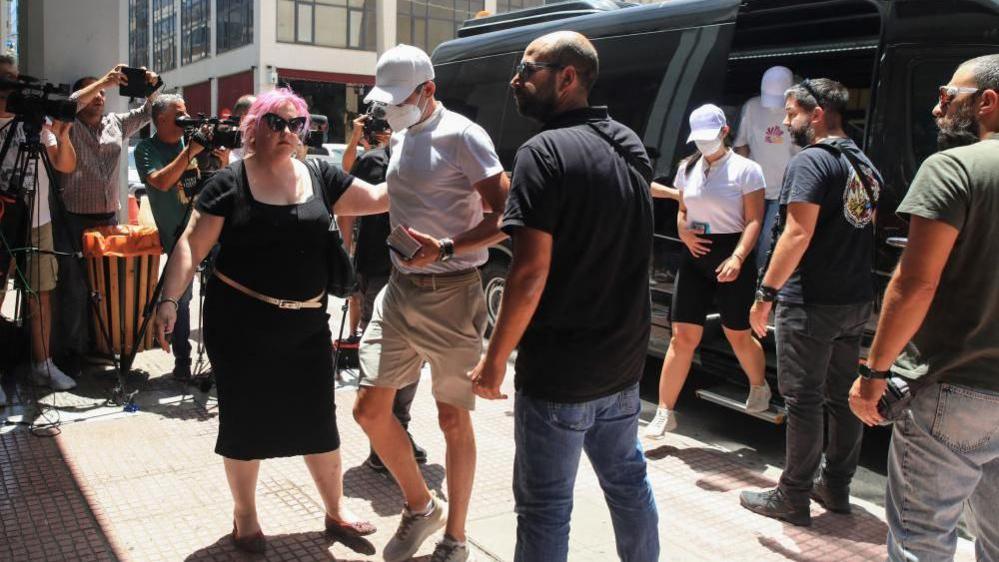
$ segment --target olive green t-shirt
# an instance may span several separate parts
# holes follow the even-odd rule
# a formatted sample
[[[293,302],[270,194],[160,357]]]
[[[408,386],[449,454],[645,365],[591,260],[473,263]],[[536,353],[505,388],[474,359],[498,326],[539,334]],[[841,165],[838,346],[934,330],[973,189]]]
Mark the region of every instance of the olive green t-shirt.
[[[958,238],[946,264],[933,301],[923,324],[896,362],[893,371],[909,378],[932,377],[932,380],[999,392],[999,135],[992,134],[988,139],[969,146],[952,149],[933,155],[923,163],[898,209],[899,216],[916,216],[949,224],[959,230]]]
[[[166,191],[160,190],[148,183],[147,179],[150,174],[170,164],[184,149],[183,140],[174,145],[164,143],[154,136],[143,140],[136,146],[134,154],[137,171],[141,180],[146,186],[146,193],[164,250],[167,254],[171,252],[176,240],[174,235],[185,214],[188,200],[179,184]]]

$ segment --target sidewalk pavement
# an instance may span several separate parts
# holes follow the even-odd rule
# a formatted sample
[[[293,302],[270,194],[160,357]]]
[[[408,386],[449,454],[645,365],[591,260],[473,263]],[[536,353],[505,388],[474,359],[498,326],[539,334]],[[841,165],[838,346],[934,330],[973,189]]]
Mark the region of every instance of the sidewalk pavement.
[[[267,460],[262,465],[257,495],[259,518],[270,543],[266,557],[245,557],[229,543],[232,505],[220,458],[213,451],[218,425],[215,398],[169,379],[173,359],[158,349],[140,354],[128,386],[139,388],[137,412],[129,413],[103,403],[113,381],[109,373],[87,372],[73,392],[43,393],[41,402],[51,405],[44,417],[63,421],[57,436],[35,437],[23,423],[45,423],[26,406],[6,407],[0,414],[11,421],[0,427],[0,532],[0,560],[124,560],[133,561],[218,560],[376,560],[397,525],[402,502],[394,482],[363,467],[369,444],[350,414],[356,394],[351,372],[336,395],[344,468],[347,507],[376,524],[379,532],[370,539],[380,553],[368,558],[323,538],[323,506],[303,462],[297,458]],[[853,516],[836,515],[813,505],[814,526],[801,529],[753,514],[739,507],[738,491],[774,486],[780,467],[752,464],[738,451],[729,451],[673,433],[661,441],[646,443],[650,474],[660,510],[663,560],[803,560],[847,562],[884,559],[886,527],[882,508],[857,499]],[[514,448],[512,401],[480,402],[474,415],[479,457],[468,531],[478,561],[512,560],[516,524],[511,486]],[[595,476],[584,457],[576,487],[569,560],[585,562],[617,560],[610,518]],[[431,487],[445,497],[443,438],[439,432],[429,384],[422,384],[414,405],[411,431],[430,457],[423,471]],[[962,540],[958,560],[972,560],[970,545]],[[421,549],[417,560],[428,561],[434,538]],[[646,403],[643,420],[651,419],[655,406]],[[30,402],[31,387],[22,389],[21,402]],[[511,366],[505,391],[513,396]],[[287,384],[288,379],[276,373],[275,384]]]

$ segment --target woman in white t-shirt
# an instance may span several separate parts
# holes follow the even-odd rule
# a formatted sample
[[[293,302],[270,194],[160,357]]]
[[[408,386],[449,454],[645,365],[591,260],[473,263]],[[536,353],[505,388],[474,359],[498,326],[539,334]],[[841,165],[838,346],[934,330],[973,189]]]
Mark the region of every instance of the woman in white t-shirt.
[[[724,332],[751,384],[746,411],[757,412],[768,410],[771,393],[765,379],[765,358],[760,342],[752,336],[749,321],[749,311],[754,299],[756,278],[754,249],[763,223],[765,179],[758,164],[733,152],[724,143],[730,131],[723,110],[713,105],[704,105],[690,115],[691,134],[687,141],[696,143],[699,152],[681,164],[673,184],[680,194],[677,223],[680,237],[684,244],[671,307],[672,336],[661,373],[658,411],[646,430],[646,437],[659,438],[676,427],[674,408],[690,368],[694,353],[701,340],[705,319],[714,303],[718,305]]]

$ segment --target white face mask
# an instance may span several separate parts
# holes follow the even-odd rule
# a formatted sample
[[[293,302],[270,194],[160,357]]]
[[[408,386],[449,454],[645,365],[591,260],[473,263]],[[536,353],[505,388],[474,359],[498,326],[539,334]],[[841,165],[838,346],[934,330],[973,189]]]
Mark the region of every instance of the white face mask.
[[[386,105],[385,110],[385,116],[390,128],[394,131],[400,131],[408,128],[418,123],[422,115],[422,111],[419,106],[419,103],[422,98],[422,94],[415,104],[405,104],[400,106],[392,105]]]
[[[708,141],[695,141],[695,144],[701,154],[707,156],[713,155],[721,150],[724,145],[723,141],[720,137],[716,139]]]

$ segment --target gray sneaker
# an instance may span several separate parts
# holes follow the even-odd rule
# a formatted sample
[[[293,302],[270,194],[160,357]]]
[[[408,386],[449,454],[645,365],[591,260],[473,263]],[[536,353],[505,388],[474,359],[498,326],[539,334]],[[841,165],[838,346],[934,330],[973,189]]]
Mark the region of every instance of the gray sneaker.
[[[408,509],[404,508],[400,524],[395,534],[383,550],[383,557],[386,562],[401,562],[409,559],[417,552],[424,541],[430,536],[445,526],[447,517],[446,510],[446,504],[434,494],[431,494],[433,506],[431,512],[424,515],[413,515]]]
[[[759,386],[751,386],[750,391],[745,404],[745,408],[746,412],[755,413],[760,413],[769,410],[772,393],[768,384],[765,381],[764,384]]]
[[[473,558],[467,544],[462,545],[446,536],[437,544],[429,562],[472,562]]]

